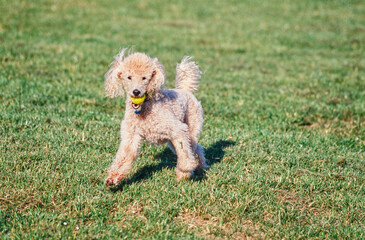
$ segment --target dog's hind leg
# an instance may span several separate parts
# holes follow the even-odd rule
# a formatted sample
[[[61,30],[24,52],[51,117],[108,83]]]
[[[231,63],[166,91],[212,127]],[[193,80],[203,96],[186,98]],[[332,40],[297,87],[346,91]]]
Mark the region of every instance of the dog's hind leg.
[[[191,141],[192,148],[194,152],[195,155],[197,155],[199,162],[198,168],[203,169],[207,168],[206,160],[204,152],[204,148],[199,144],[198,143],[199,136],[201,131],[204,119],[203,118],[203,112],[202,108],[200,104],[197,100],[193,99],[191,99],[185,120],[185,121],[189,128],[189,133]]]
[[[199,162],[198,166],[199,167],[197,168],[202,170],[207,168],[208,166],[206,162],[205,154],[204,153],[204,149],[200,144],[196,144],[195,153],[198,157]]]
[[[172,143],[170,142],[172,141],[169,141],[167,142],[168,146],[172,152],[176,155],[176,152],[174,147]]]

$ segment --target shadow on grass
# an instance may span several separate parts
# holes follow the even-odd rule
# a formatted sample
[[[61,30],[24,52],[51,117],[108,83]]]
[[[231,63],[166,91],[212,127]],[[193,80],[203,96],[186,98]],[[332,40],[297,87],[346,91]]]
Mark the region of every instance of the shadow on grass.
[[[162,160],[158,163],[148,165],[141,168],[132,176],[124,180],[117,186],[110,189],[113,191],[121,191],[125,185],[129,185],[133,183],[140,182],[151,177],[154,172],[160,171],[164,168],[175,168],[176,166],[177,159],[176,155],[172,153],[172,152],[169,148],[165,148],[164,151],[154,156],[157,160],[158,159]],[[206,157],[209,168],[213,165],[217,163],[221,162],[225,154],[224,149],[232,145],[237,144],[233,141],[229,140],[219,140],[210,146],[205,152]],[[200,170],[196,171],[192,180],[195,181],[200,181],[206,178],[206,170]]]

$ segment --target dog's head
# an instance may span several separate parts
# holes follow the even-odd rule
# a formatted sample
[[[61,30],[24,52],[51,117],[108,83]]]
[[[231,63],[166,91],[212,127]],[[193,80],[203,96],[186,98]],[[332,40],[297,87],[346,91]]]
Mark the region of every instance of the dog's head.
[[[143,53],[130,53],[127,57],[125,54],[127,49],[123,49],[119,54],[115,56],[113,61],[109,70],[105,75],[105,83],[104,85],[107,96],[112,98],[118,96],[124,96],[124,91],[131,97],[140,97],[155,91],[159,91],[164,84],[165,78],[164,68],[157,58],[151,58]]]

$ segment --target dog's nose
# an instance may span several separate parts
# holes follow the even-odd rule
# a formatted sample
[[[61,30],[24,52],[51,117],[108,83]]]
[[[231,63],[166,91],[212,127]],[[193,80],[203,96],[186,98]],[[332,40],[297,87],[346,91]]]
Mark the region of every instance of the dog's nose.
[[[133,90],[133,92],[134,96],[138,96],[141,92],[137,89]]]

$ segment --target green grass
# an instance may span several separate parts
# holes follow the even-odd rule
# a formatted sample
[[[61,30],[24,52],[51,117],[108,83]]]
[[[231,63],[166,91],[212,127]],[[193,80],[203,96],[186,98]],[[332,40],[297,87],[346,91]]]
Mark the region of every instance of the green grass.
[[[212,238],[323,239],[365,239],[365,3],[361,1],[342,0],[326,1],[309,0],[301,1],[154,1],[56,1],[44,0],[40,1],[0,0],[0,238],[8,239],[43,238],[129,238],[180,239]],[[158,58],[166,66],[168,87],[174,87],[175,65],[185,55],[193,55],[204,71],[197,97],[202,103],[205,113],[205,123],[201,136],[201,144],[205,147],[210,167],[205,173],[200,173],[192,181],[174,182],[176,159],[165,146],[150,146],[145,144],[129,178],[116,189],[109,189],[102,184],[118,146],[120,122],[123,116],[124,103],[122,99],[106,99],[103,90],[103,77],[113,56],[123,47],[130,47]]]

